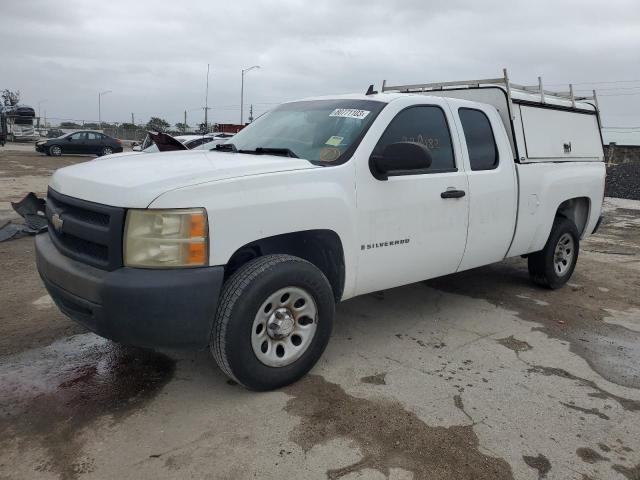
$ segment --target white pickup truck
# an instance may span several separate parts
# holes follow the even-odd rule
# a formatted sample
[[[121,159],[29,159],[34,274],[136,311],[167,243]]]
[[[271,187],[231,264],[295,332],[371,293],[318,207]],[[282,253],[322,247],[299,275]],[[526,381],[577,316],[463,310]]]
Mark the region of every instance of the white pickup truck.
[[[47,202],[49,233],[36,237],[37,266],[49,293],[63,312],[98,334],[118,342],[147,347],[209,348],[224,373],[250,389],[265,390],[283,386],[303,376],[318,361],[330,338],[336,302],[346,299],[500,261],[508,257],[526,256],[533,282],[556,289],[569,279],[576,265],[580,240],[597,229],[601,216],[605,176],[597,102],[532,87],[514,85],[505,78],[437,84],[386,86],[378,93],[331,96],[284,103],[248,126],[227,143],[211,151],[190,151],[143,155],[113,155],[57,170],[51,179]]]

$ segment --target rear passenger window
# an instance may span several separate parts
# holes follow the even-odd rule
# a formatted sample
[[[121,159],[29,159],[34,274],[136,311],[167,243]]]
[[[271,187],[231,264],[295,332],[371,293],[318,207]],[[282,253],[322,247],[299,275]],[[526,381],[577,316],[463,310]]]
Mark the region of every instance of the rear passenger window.
[[[455,163],[451,138],[446,118],[442,109],[436,106],[417,106],[407,108],[399,113],[391,122],[381,137],[373,151],[373,155],[381,155],[387,145],[398,142],[417,142],[423,144],[429,151],[432,157],[432,164],[427,173],[455,170]]]
[[[487,170],[496,168],[498,164],[498,152],[492,128],[489,120],[485,113],[479,110],[464,108],[458,110],[462,125],[468,150],[470,160],[471,170]]]

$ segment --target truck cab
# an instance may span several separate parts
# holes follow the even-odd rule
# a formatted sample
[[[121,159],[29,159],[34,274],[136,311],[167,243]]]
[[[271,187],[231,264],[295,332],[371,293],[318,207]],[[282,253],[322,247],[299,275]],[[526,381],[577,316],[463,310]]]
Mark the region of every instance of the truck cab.
[[[208,348],[225,374],[252,390],[268,390],[293,382],[313,367],[329,341],[336,302],[356,296],[486,265],[513,256],[527,256],[531,279],[546,288],[558,288],[568,281],[577,263],[580,239],[596,230],[601,214],[605,173],[597,107],[582,100],[514,85],[506,78],[482,81],[383,87],[381,92],[311,98],[279,106],[213,150],[172,152],[97,160],[57,170],[51,181],[47,202],[50,233],[36,237],[38,271],[60,310],[100,335],[124,343],[150,347]]]

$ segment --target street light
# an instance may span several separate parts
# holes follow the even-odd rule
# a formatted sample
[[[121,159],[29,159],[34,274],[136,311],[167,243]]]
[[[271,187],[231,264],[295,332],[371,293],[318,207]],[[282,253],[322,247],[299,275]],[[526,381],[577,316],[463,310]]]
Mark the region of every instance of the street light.
[[[40,105],[48,101],[48,99],[42,99],[37,102],[38,112],[38,128],[40,128]],[[46,124],[45,127],[46,129]]]
[[[244,86],[244,74],[248,72],[255,69],[259,69],[260,67],[259,65],[255,65],[243,70],[242,69],[241,86],[241,106],[240,125],[243,125],[243,106]]]
[[[99,92],[98,96],[98,100],[99,118],[99,128],[102,129],[101,122],[101,96],[113,92],[110,90],[105,90],[107,91]]]

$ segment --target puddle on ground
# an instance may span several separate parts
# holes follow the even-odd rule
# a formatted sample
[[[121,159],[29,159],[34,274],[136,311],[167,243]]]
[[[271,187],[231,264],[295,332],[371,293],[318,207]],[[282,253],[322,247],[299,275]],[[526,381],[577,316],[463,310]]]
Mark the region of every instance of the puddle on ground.
[[[543,454],[539,454],[535,457],[531,456],[524,456],[522,457],[524,461],[529,467],[534,469],[538,471],[538,480],[546,478],[547,473],[551,470],[551,465],[548,459]]]
[[[519,340],[512,335],[508,337],[495,340],[500,344],[512,350],[517,353],[527,351],[533,348],[525,341]]]
[[[328,479],[336,479],[366,469],[375,469],[389,477],[390,469],[397,468],[412,472],[415,478],[428,478],[434,480],[473,479],[501,480],[513,478],[510,466],[505,460],[480,453],[478,440],[472,426],[432,427],[420,420],[415,413],[406,410],[400,402],[389,400],[374,400],[349,396],[340,385],[329,382],[317,375],[308,375],[300,381],[283,391],[292,396],[285,407],[286,411],[301,418],[300,424],[291,432],[290,438],[306,452],[315,446],[337,438],[349,439],[362,455],[361,460],[351,465],[327,471]]]
[[[362,377],[360,380],[363,383],[377,385],[386,385],[386,372],[382,372],[384,373],[381,373],[369,376]]]
[[[49,457],[44,459],[36,470],[53,472],[63,479],[71,479],[93,470],[93,459],[82,457],[82,429],[101,416],[109,414],[114,421],[120,420],[157,394],[173,375],[175,362],[167,356],[151,351],[118,345],[91,334],[85,334],[58,341],[47,347],[28,351],[2,359],[0,366],[0,431],[4,432],[0,437],[0,448],[15,442],[38,442]]]
[[[631,317],[634,311],[640,308],[640,301],[637,292],[640,287],[640,276],[635,269],[624,270],[615,263],[604,263],[585,256],[580,260],[573,278],[581,283],[568,284],[559,290],[551,291],[538,288],[529,281],[526,262],[514,259],[424,282],[430,287],[447,292],[485,300],[499,307],[518,312],[519,318],[539,324],[534,330],[540,331],[553,338],[569,342],[570,351],[585,359],[596,372],[610,382],[627,387],[640,389],[640,331],[631,330]],[[625,318],[625,327],[605,322],[612,316],[605,312],[605,308],[629,313]],[[544,298],[551,306],[544,306],[516,296],[523,291]],[[526,346],[506,342],[502,344],[515,351]],[[605,284],[611,290],[605,293],[597,287]]]
[[[609,461],[609,459],[603,456],[596,451],[588,447],[581,447],[576,450],[576,453],[584,462],[592,464],[603,461]]]
[[[610,324],[618,325],[636,332],[640,332],[640,308],[631,308],[626,311],[620,311],[605,308],[604,310],[612,316],[602,318],[604,322]]]
[[[595,390],[594,392],[588,394],[591,398],[609,399],[618,403],[624,410],[633,412],[640,411],[640,400],[628,399],[611,393],[600,387],[594,382],[572,374],[563,369],[530,364],[531,365],[527,372],[530,373],[540,374],[546,376],[556,376],[576,381],[578,385]],[[570,408],[579,409],[575,406],[569,405]]]
[[[612,466],[612,469],[624,476],[628,480],[636,480],[640,479],[640,463],[630,468],[625,466],[616,464]]]

